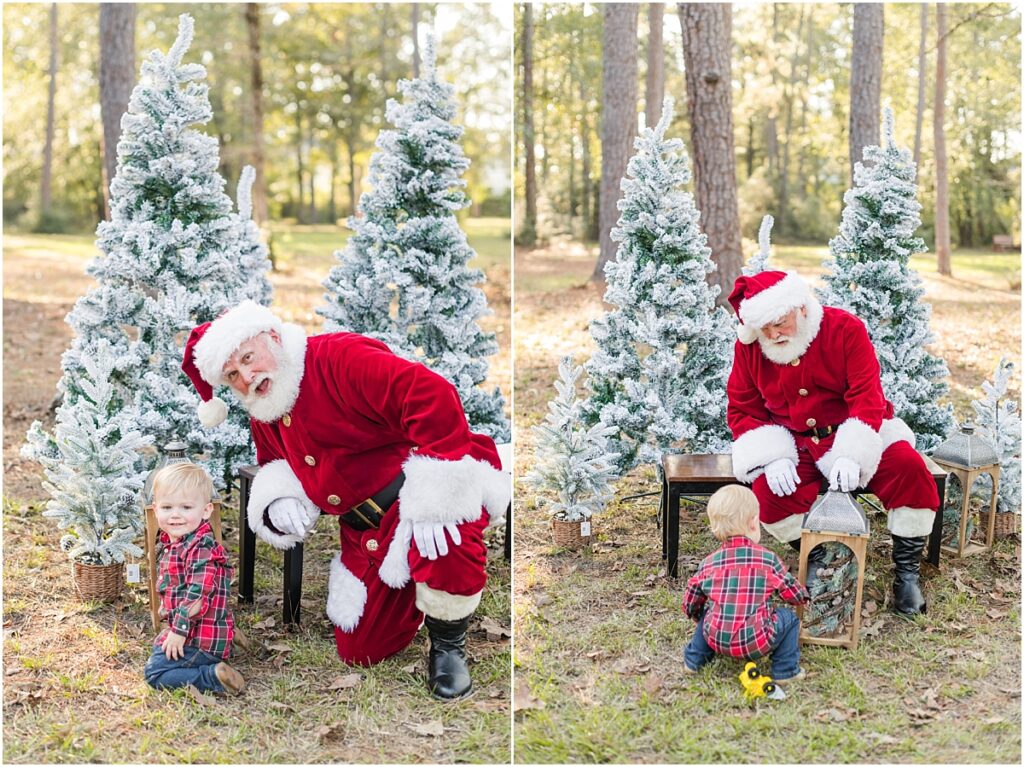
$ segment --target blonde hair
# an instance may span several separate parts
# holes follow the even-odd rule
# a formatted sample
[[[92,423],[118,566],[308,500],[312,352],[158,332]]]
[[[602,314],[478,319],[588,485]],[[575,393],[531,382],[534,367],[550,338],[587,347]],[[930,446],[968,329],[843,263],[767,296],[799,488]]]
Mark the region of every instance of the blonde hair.
[[[708,501],[707,510],[712,534],[720,541],[733,536],[749,534],[750,520],[758,517],[759,507],[756,497],[750,488],[740,485],[728,485],[715,492]]]
[[[192,463],[182,462],[169,465],[161,469],[155,474],[152,487],[153,503],[164,494],[178,491],[201,494],[204,502],[209,502],[213,494],[213,484],[211,478],[203,467]]]

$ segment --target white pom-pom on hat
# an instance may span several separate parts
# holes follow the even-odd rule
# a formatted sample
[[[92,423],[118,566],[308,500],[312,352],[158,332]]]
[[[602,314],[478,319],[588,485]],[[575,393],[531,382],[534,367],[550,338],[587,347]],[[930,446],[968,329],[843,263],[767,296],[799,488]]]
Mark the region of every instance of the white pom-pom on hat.
[[[208,400],[201,402],[197,408],[198,417],[203,426],[210,428],[220,425],[226,420],[228,413],[228,409],[226,403],[220,398],[215,396]]]

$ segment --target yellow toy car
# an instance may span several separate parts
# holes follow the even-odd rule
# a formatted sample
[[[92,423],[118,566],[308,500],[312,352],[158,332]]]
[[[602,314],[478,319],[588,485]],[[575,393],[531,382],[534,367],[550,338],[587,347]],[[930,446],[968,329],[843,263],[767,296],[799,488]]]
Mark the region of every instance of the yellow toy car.
[[[751,661],[746,663],[744,669],[739,675],[739,680],[744,689],[744,696],[749,702],[761,697],[774,697],[778,687],[771,677],[759,671],[755,662]]]

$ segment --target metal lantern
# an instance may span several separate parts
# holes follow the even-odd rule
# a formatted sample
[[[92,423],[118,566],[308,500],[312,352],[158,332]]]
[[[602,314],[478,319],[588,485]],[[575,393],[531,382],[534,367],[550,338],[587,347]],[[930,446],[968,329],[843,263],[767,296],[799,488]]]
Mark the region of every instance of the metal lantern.
[[[869,530],[869,522],[863,510],[850,493],[829,491],[820,497],[805,515],[802,524],[799,569],[799,578],[802,583],[807,584],[809,554],[819,545],[834,544],[850,552],[850,559],[833,568],[822,568],[831,570],[847,564],[856,568],[857,577],[855,590],[841,589],[833,593],[827,591],[810,605],[797,608],[801,619],[801,641],[810,644],[856,648],[858,643],[863,589]],[[832,618],[836,618],[836,627],[823,633],[816,629]],[[819,581],[834,574],[818,571]],[[852,598],[852,614],[848,609]]]
[[[169,465],[180,463],[189,463],[190,461],[187,455],[187,445],[183,442],[175,440],[166,444],[161,450],[157,461],[154,467],[147,476],[144,487],[143,494],[144,501],[147,506],[152,503],[152,489],[155,476],[159,471]]]
[[[998,454],[991,444],[976,434],[974,424],[967,422],[961,425],[959,431],[935,449],[932,460],[957,478],[962,491],[959,506],[959,526],[956,547],[943,545],[942,549],[961,558],[976,553],[990,549],[993,545],[1000,470]],[[991,494],[988,500],[987,528],[984,537],[984,543],[971,539],[968,526],[971,516],[970,502],[973,483],[984,474],[991,476]],[[951,483],[947,483],[947,493]],[[945,498],[944,502],[941,514],[945,508]]]

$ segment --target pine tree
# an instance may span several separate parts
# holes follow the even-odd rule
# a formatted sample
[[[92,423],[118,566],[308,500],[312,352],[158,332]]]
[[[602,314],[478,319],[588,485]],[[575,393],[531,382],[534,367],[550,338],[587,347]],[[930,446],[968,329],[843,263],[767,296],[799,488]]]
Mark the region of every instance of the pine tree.
[[[270,264],[251,216],[251,189],[255,171],[246,167],[238,188],[239,213],[233,212],[220,175],[217,140],[195,129],[212,118],[203,66],[181,63],[193,36],[193,19],[185,13],[179,17],[179,34],[168,54],[154,50],[142,65],[142,80],[133,91],[118,145],[118,170],[111,184],[111,219],[99,224],[97,245],[102,254],[87,270],[99,283],[77,302],[67,319],[77,335],[62,361],[64,402],[73,407],[82,394],[79,378],[85,362],[102,339],[109,344],[113,358],[112,380],[119,388],[119,402],[133,414],[134,425],[161,445],[178,438],[188,444],[191,455],[202,454],[216,484],[223,487],[240,466],[253,462],[247,417],[241,408],[234,408],[227,422],[211,430],[200,425],[196,413],[198,395],[180,369],[185,337],[193,326],[210,320],[247,298],[269,304],[270,286],[265,274]],[[136,471],[146,471],[141,461]]]
[[[709,286],[705,276],[715,269],[692,195],[684,189],[692,177],[682,140],[664,138],[673,114],[672,99],[666,99],[661,119],[655,128],[646,128],[634,143],[637,152],[630,161],[622,185],[624,194],[618,205],[621,215],[610,236],[619,243],[615,258],[606,265],[607,287],[604,300],[617,307],[591,323],[590,330],[598,348],[588,363],[590,398],[586,406],[589,418],[619,430],[611,443],[623,474],[638,463],[659,465],[663,453],[682,450],[690,453],[727,452],[731,443],[726,421],[726,383],[731,366],[736,331],[725,310],[714,306],[718,288]]]
[[[1007,391],[1014,368],[1013,363],[1002,357],[998,364],[991,382],[987,381],[981,385],[986,397],[971,403],[976,415],[978,434],[994,447],[1000,460],[1000,473],[997,511],[1019,513],[1021,508],[1021,422],[1016,400],[1007,397]],[[991,490],[991,477],[983,474],[984,489]]]
[[[939,405],[938,400],[948,392],[946,363],[924,349],[934,338],[928,326],[932,307],[922,300],[924,291],[920,277],[909,265],[910,256],[927,251],[923,239],[914,235],[919,226],[921,204],[917,201],[916,168],[908,149],[896,146],[892,110],[886,107],[884,119],[884,146],[864,147],[864,161],[855,164],[854,187],[846,192],[839,235],[830,241],[831,260],[826,260],[825,288],[817,292],[823,304],[846,309],[864,321],[880,362],[883,391],[893,404],[897,416],[904,420],[916,435],[918,449],[930,451],[940,443],[954,426],[951,405]]]
[[[748,276],[753,276],[769,269],[768,262],[771,244],[770,239],[771,230],[774,223],[774,218],[770,215],[765,215],[762,220],[759,230],[759,251],[753,255],[748,263],[741,270],[743,275]]]
[[[54,436],[46,435],[38,421],[33,423],[21,453],[42,463],[47,479],[43,487],[52,495],[43,516],[55,518],[60,529],[70,531],[61,537],[60,546],[73,560],[94,565],[123,562],[126,555],[139,556],[143,550],[133,543],[143,526],[140,495],[144,477],[135,469],[140,457],[139,450],[153,441],[134,428],[130,412],[118,398],[111,374],[117,370],[114,350],[107,341],[99,340],[91,353],[80,358],[84,373],[76,381],[80,394],[74,402],[65,401],[58,409]]]
[[[456,212],[470,205],[462,175],[470,164],[458,143],[464,130],[452,122],[456,114],[452,86],[437,78],[433,40],[429,40],[425,48],[422,77],[398,82],[404,101],[388,100],[385,116],[395,129],[381,131],[376,142],[378,150],[371,159],[369,175],[371,190],[360,197],[361,218],[351,217],[347,223],[354,232],[343,250],[334,253],[339,262],[324,281],[327,305],[316,310],[325,318],[324,330],[358,332],[381,340],[399,355],[423,363],[455,385],[472,428],[501,442],[509,441],[509,424],[503,413],[504,400],[498,388],[489,393],[480,388],[488,373],[488,357],[498,352],[494,334],[482,332],[477,320],[489,313],[483,291],[477,287],[485,279],[482,271],[466,266],[476,255],[456,219]]]
[[[614,494],[611,484],[617,477],[614,465],[618,455],[608,450],[607,437],[617,429],[598,423],[588,426],[583,417],[583,403],[577,396],[577,382],[584,368],[574,365],[572,356],[562,357],[559,366],[560,380],[555,382],[557,397],[548,404],[549,412],[544,422],[532,428],[537,440],[536,462],[532,471],[524,479],[535,487],[555,493],[558,501],[549,502],[549,512],[567,521],[587,520],[594,513],[601,511]]]

